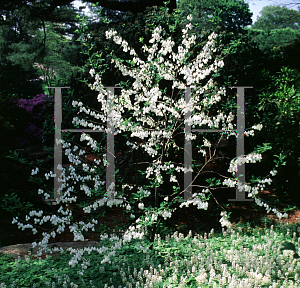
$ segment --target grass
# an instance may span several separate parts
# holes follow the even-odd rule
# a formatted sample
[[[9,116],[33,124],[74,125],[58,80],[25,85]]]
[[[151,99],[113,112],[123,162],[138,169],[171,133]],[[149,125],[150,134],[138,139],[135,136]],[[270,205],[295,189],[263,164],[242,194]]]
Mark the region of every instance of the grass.
[[[226,232],[215,234],[211,231],[208,235],[194,235],[190,232],[186,237],[177,231],[163,239],[157,234],[152,250],[143,251],[140,247],[148,243],[143,240],[134,240],[120,249],[115,251],[115,255],[110,257],[110,262],[101,263],[104,255],[94,251],[89,254],[85,253],[89,258],[89,262],[83,276],[80,268],[76,267],[72,268],[68,263],[73,256],[65,253],[54,258],[30,260],[28,256],[25,260],[13,260],[7,256],[1,256],[0,261],[0,287],[113,287],[226,287],[300,287],[300,259],[294,259],[294,251],[281,249],[285,242],[293,243],[296,248],[295,252],[300,254],[300,235],[296,224],[280,224],[266,228],[256,228],[246,227],[238,224],[234,226],[231,233]],[[100,246],[112,247],[112,242],[108,239],[103,239]]]

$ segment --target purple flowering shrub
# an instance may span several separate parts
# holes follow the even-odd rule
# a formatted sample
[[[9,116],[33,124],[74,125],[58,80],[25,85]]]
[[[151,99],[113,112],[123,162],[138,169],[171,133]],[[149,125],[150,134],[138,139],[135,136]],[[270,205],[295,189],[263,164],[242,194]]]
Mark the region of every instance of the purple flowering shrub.
[[[13,112],[15,110],[16,115],[19,109],[14,109],[17,107],[24,111],[27,117],[20,118],[19,121],[24,121],[27,123],[20,123],[24,131],[16,131],[16,137],[15,135],[14,145],[18,148],[37,142],[41,142],[42,137],[43,133],[43,120],[42,113],[47,103],[49,103],[49,100],[53,100],[53,96],[48,96],[44,94],[39,94],[30,99],[22,99],[10,101],[13,103],[14,107],[11,107]]]

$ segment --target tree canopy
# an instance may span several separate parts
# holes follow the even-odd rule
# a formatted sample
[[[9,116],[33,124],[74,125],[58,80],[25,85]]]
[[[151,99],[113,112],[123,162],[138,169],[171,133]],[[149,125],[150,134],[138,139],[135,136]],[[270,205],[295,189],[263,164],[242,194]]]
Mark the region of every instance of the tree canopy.
[[[257,20],[252,26],[253,29],[271,30],[288,28],[293,29],[300,29],[300,10],[297,11],[293,9],[289,9],[285,7],[277,6],[271,5],[273,6],[266,6],[261,10],[260,15]]]
[[[183,13],[187,15],[191,13],[193,16],[193,23],[197,23],[201,29],[208,29],[219,26],[223,29],[229,32],[240,33],[242,32],[244,27],[246,27],[252,23],[252,13],[249,8],[249,4],[242,0],[208,0],[210,1],[202,0],[178,0],[178,8],[183,11]]]
[[[71,4],[75,0],[45,0],[41,1],[31,0],[2,0],[0,3],[0,10],[11,11],[17,8],[31,6],[31,14],[33,17],[42,18],[46,20],[51,21],[53,16],[53,12],[59,7]],[[146,7],[157,6],[164,6],[163,0],[134,0],[132,1],[104,0],[99,1],[95,0],[83,0],[82,3],[91,3],[95,4],[104,8],[126,12],[129,11],[132,13],[139,13],[145,11]],[[176,0],[170,0],[168,6],[170,14],[176,7]]]
[[[294,45],[299,38],[300,34],[300,12],[299,8],[298,11],[284,7],[278,6],[265,6],[260,13],[261,15],[255,23],[251,26],[250,31],[252,35],[254,40],[258,43],[261,50],[266,51],[273,49],[277,50],[287,46]]]

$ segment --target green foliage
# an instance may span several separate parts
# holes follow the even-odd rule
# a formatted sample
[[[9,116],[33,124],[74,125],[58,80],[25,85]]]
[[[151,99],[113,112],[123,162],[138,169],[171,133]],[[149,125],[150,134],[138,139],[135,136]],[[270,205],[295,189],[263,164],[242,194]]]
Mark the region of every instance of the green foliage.
[[[289,250],[295,251],[294,252],[293,258],[295,259],[298,259],[299,257],[300,256],[296,253],[296,249],[294,244],[290,242],[285,242],[281,245],[284,247],[280,249],[280,251]]]
[[[22,202],[21,200],[15,192],[11,192],[12,190],[8,191],[12,193],[10,194],[5,194],[5,195],[2,199],[3,203],[0,204],[1,207],[5,210],[9,212],[19,216],[21,211],[29,212],[34,205],[29,202]]]
[[[252,125],[255,123],[262,123],[263,129],[258,134],[256,138],[245,141],[245,148],[248,149],[262,142],[268,142],[272,147],[272,158],[277,155],[281,155],[286,158],[284,167],[278,169],[278,174],[274,179],[272,186],[281,196],[288,194],[289,197],[298,208],[300,204],[298,190],[299,185],[298,180],[300,168],[300,164],[299,157],[300,153],[299,149],[300,141],[299,125],[300,113],[300,87],[299,74],[298,70],[287,67],[282,67],[279,72],[272,74],[269,72],[265,74],[270,80],[256,96],[256,100],[246,107],[246,118]],[[262,166],[258,171],[270,171],[272,163],[271,158],[267,162],[263,161]]]
[[[267,268],[266,273],[270,275],[265,281],[263,286],[278,285],[284,286],[286,282],[285,277],[279,277],[279,269],[282,275],[287,275],[290,283],[297,285],[295,278],[299,271],[298,264],[290,271],[293,260],[297,262],[299,258],[297,251],[297,239],[299,232],[296,225],[275,225],[275,227],[253,228],[240,222],[232,226],[233,232],[228,235],[213,232],[196,235],[187,235],[172,231],[166,231],[154,240],[153,251],[147,249],[150,243],[143,240],[135,239],[123,245],[121,249],[115,249],[110,239],[103,239],[98,247],[111,246],[115,253],[109,256],[109,262],[99,263],[99,252],[92,251],[88,253],[84,252],[84,257],[89,257],[89,261],[78,267],[71,267],[68,263],[72,260],[72,256],[66,251],[52,259],[48,255],[46,259],[37,259],[15,260],[7,255],[0,255],[0,285],[11,285],[25,287],[48,287],[59,286],[72,287],[76,285],[83,287],[128,286],[129,284],[145,286],[156,276],[155,287],[180,286],[193,287],[211,287],[211,283],[222,285],[218,277],[226,267],[231,278],[235,278],[234,283],[242,283],[246,280],[255,282],[257,278],[241,273],[239,267],[248,267],[246,272],[259,270],[260,261],[256,261],[259,256],[273,263],[272,267]],[[284,256],[283,250],[290,250],[294,252],[293,259]],[[232,252],[235,256],[235,263],[239,263],[236,269],[229,257]],[[148,271],[147,275],[139,275],[140,271]],[[102,251],[101,256],[105,256],[106,251]],[[190,259],[196,259],[195,263]],[[198,259],[194,256],[198,254]],[[160,277],[156,277],[158,272]]]
[[[273,76],[271,84],[268,91],[264,92],[260,95],[260,101],[257,107],[259,115],[259,118],[265,126],[264,135],[266,141],[270,141],[276,153],[280,152],[290,156],[292,152],[297,155],[298,148],[300,144],[296,131],[298,131],[300,115],[300,84],[299,71],[290,69],[287,67],[282,67],[281,71],[277,73],[279,76]]]
[[[48,19],[46,22],[42,15],[36,17],[36,11],[41,10],[43,5],[47,6],[46,0],[42,3],[31,3],[25,6],[15,6],[9,11],[5,12],[5,19],[0,28],[0,58],[1,62],[0,67],[0,86],[1,88],[0,97],[8,97],[15,94],[19,97],[25,98],[45,92],[45,86],[59,83],[59,80],[65,81],[77,69],[70,64],[78,46],[75,41],[71,45],[71,41],[65,37],[73,34],[76,27],[73,22],[76,22],[74,9],[70,5],[57,8]],[[56,70],[58,79],[55,83],[44,82],[44,91],[41,86],[42,82],[38,77],[42,75],[39,69],[35,67],[43,64],[48,68],[52,67]],[[50,76],[47,71],[46,76]]]
[[[290,28],[291,29],[296,30],[300,28],[300,13],[299,9],[297,11],[293,9],[289,9],[284,7],[272,5],[270,6],[266,6],[260,11],[260,15],[255,22],[251,27],[251,28],[255,29],[259,29],[268,31],[270,30]]]
[[[235,34],[243,32],[243,28],[251,24],[252,24],[252,13],[249,8],[249,4],[242,0],[212,0],[208,1],[202,0],[181,0],[177,2],[179,10],[183,11],[182,15],[188,16],[191,12],[194,18],[192,22],[193,24],[197,25],[199,30],[208,29],[213,29],[220,25],[222,30],[235,33]]]
[[[14,139],[14,135],[15,129],[14,125],[12,123],[12,119],[8,119],[6,111],[7,111],[7,106],[11,104],[10,103],[8,100],[2,99],[0,97],[0,128],[3,134],[7,136],[8,137],[1,137],[0,143],[0,147],[2,147],[9,146],[11,143],[11,139]]]
[[[72,60],[79,51],[79,47],[78,43],[69,39],[65,34],[66,26],[59,23],[55,23],[45,22],[45,31],[37,31],[36,37],[38,41],[42,41],[45,32],[47,37],[45,51],[45,55],[36,65],[40,75],[44,77],[44,88],[46,91],[46,87],[65,86],[70,77],[78,71],[80,71],[80,67],[77,66],[76,63],[72,63]]]
[[[47,5],[45,0],[43,3],[31,3],[26,6],[20,6],[5,12],[5,19],[0,27],[0,121],[0,127],[3,133],[7,137],[1,137],[0,144],[1,148],[10,146],[17,133],[23,132],[29,119],[20,108],[9,109],[11,99],[29,99],[38,94],[48,91],[48,94],[52,94],[54,90],[50,91],[44,87],[58,85],[65,86],[67,80],[79,69],[74,62],[75,54],[79,46],[75,36],[73,43],[65,36],[73,34],[75,29],[74,22],[75,21],[72,7],[63,7],[57,8],[50,18],[48,22],[44,22],[42,14],[37,18],[34,14],[38,6]],[[43,112],[44,131],[43,138],[43,142],[45,145],[53,142],[54,132],[53,113],[54,107],[49,104]],[[49,73],[49,67],[55,68],[56,76]],[[37,78],[44,75],[44,80]]]
[[[284,47],[292,44],[298,39],[299,39],[300,34],[300,30],[295,30],[288,27],[279,29],[281,28],[271,30],[267,30],[257,29],[251,28],[250,31],[254,41],[258,42],[259,48],[263,51],[270,51],[268,50]]]
[[[260,13],[261,14],[256,21],[249,30],[253,38],[258,44],[261,50],[267,52],[273,49],[283,48],[292,44],[299,38],[300,34],[300,12],[293,9],[289,9],[285,7],[275,6],[265,6]]]
[[[29,35],[37,24],[26,20],[28,20],[27,16],[22,14],[22,11],[16,11],[18,10],[6,13],[6,19],[4,24],[0,26],[0,85],[1,89],[0,94],[1,98],[10,96],[15,94],[19,97],[38,94],[43,91],[36,81],[28,82],[28,80],[37,78],[36,70],[32,66],[30,63],[37,54],[39,50],[36,41]]]

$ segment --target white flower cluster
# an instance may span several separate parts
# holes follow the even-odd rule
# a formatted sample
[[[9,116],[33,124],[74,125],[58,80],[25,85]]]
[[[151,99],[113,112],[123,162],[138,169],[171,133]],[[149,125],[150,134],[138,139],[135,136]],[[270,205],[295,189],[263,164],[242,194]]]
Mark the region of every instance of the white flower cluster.
[[[91,196],[91,192],[89,187],[85,185],[81,185],[80,188],[80,189],[84,191],[89,198]]]
[[[56,177],[56,174],[53,174],[53,171],[50,171],[50,173],[46,173],[45,176],[46,180],[49,180],[49,177]]]
[[[84,241],[84,237],[80,231],[78,231],[78,227],[76,223],[75,224],[69,227],[70,231],[70,232],[74,232],[74,241]]]
[[[225,185],[229,187],[235,187],[237,183],[238,182],[229,178],[228,178],[223,181],[223,185]]]
[[[279,212],[274,208],[273,209],[269,207],[270,206],[259,199],[255,197],[254,199],[255,199],[256,204],[260,206],[264,206],[266,209],[268,214],[271,210],[275,213],[279,220],[282,218],[288,218],[288,214],[287,213],[283,213],[283,214]]]
[[[142,197],[147,197],[151,195],[151,192],[148,190],[144,190],[143,187],[137,187],[137,193]]]
[[[196,196],[194,199],[185,201],[186,202],[181,203],[179,207],[182,208],[184,206],[188,207],[190,204],[197,205],[197,209],[201,209],[206,210],[208,209],[208,202],[203,202],[200,198],[196,198]]]
[[[162,215],[162,216],[164,219],[165,221],[167,218],[171,218],[172,215],[170,211],[168,211],[164,210],[161,215]]]
[[[168,163],[163,164],[165,165],[157,164],[159,163],[154,161],[153,164],[154,168],[152,167],[147,167],[146,169],[147,175],[146,173],[146,178],[147,178],[151,177],[149,176],[155,173],[157,178],[158,177],[161,176],[160,173],[160,169],[164,171],[170,170],[170,169],[174,168],[174,164]],[[183,172],[185,168],[183,166],[182,168]]]
[[[39,172],[39,168],[37,166],[35,170],[33,168],[31,175],[35,175]]]
[[[107,199],[105,196],[104,198],[96,201],[94,203],[83,208],[83,211],[86,213],[90,213],[92,208],[94,209],[92,210],[96,210],[100,207],[104,206],[107,200]]]
[[[205,138],[204,139],[204,146],[209,147],[211,147],[211,143]]]
[[[261,124],[256,125],[252,126],[252,127],[254,130],[247,131],[245,131],[245,136],[250,136],[248,135],[253,136],[254,136],[254,131],[255,129],[256,130],[260,131],[263,127],[263,125]]]
[[[263,125],[261,124],[256,125],[252,126],[253,129],[260,131],[263,127]]]
[[[99,151],[100,149],[101,148],[97,147],[97,141],[96,141],[88,135],[84,133],[82,133],[81,136],[80,141],[83,141],[88,140],[89,142],[88,141],[87,145],[91,145],[91,149],[92,147],[95,151]]]
[[[130,242],[132,238],[133,239],[143,239],[144,233],[145,232],[141,231],[141,226],[139,225],[136,226],[138,227],[131,226],[127,229],[123,236],[123,245],[126,242]],[[138,232],[134,231],[136,230],[140,232]]]
[[[255,163],[258,161],[260,162],[262,159],[262,155],[260,154],[254,153],[250,153],[250,154],[245,156],[241,156],[237,157],[237,159],[231,161],[230,166],[228,170],[228,172],[232,172],[232,173],[236,171],[238,165],[239,166],[240,166],[246,163]]]
[[[226,227],[231,228],[232,225],[228,219],[228,216],[226,211],[223,211],[219,214],[221,215],[221,219],[218,221],[220,222],[222,227]]]

